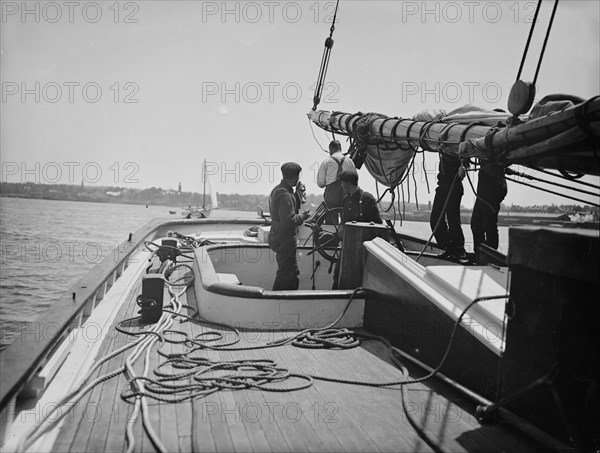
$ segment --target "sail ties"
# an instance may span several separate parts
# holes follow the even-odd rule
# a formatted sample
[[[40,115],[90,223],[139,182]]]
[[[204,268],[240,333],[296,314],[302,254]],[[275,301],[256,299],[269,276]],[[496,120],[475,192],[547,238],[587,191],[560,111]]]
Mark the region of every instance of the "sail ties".
[[[358,169],[364,164],[371,175],[380,183],[387,187],[394,188],[402,182],[408,171],[417,149],[406,142],[399,143],[394,140],[385,139],[383,133],[386,122],[391,120],[400,121],[396,118],[388,118],[383,115],[375,113],[357,114],[352,124],[349,118],[345,125],[350,127],[351,142],[350,153],[355,164]],[[376,128],[375,122],[383,120]],[[378,129],[378,134],[373,133],[374,128]]]

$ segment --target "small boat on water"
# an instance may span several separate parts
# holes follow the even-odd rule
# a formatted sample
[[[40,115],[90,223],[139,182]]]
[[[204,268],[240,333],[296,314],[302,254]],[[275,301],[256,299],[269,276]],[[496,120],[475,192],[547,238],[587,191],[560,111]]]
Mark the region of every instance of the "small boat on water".
[[[212,210],[218,208],[218,203],[217,194],[213,189],[207,174],[206,159],[204,159],[202,166],[202,171],[201,175],[203,184],[202,205],[200,206],[197,199],[194,206],[190,205],[186,208],[182,208],[181,214],[185,219],[205,218],[209,216]],[[207,185],[208,187],[208,193],[207,190]]]
[[[258,218],[195,218],[152,221],[138,230],[115,251],[73,287],[36,322],[23,324],[21,333],[0,355],[0,451],[520,451],[596,451],[600,445],[600,339],[596,323],[600,316],[599,231],[542,226],[510,228],[507,256],[482,245],[470,262],[447,260],[434,243],[405,235],[399,226],[346,223],[342,246],[325,241],[338,227],[323,207],[298,233],[300,288],[293,291],[271,291],[277,263],[269,246],[269,216],[260,208]],[[507,120],[524,114],[492,115],[495,128],[462,122],[457,113],[423,120],[312,111],[308,118],[327,130],[352,138],[352,158],[359,167],[363,162],[377,180],[391,187],[405,176],[416,152],[429,151],[519,162],[566,172],[599,173],[596,151],[600,122],[597,97],[547,114],[513,125]],[[334,261],[340,260],[339,289],[331,290]]]

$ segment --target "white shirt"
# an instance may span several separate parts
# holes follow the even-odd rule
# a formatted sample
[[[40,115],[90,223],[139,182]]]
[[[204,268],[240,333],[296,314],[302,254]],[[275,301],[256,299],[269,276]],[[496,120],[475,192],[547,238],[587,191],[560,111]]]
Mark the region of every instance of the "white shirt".
[[[338,172],[338,164],[342,159],[343,155],[340,150],[321,162],[317,175],[317,183],[318,187],[323,188],[337,180]],[[345,156],[342,165],[341,171],[356,171],[356,168],[352,160],[349,156]]]

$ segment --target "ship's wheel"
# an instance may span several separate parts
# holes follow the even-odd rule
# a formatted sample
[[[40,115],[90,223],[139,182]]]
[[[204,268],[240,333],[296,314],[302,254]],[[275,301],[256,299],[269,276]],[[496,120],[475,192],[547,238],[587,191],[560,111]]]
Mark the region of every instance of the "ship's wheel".
[[[317,209],[313,218],[307,223],[313,230],[313,250],[311,253],[317,252],[325,259],[333,263],[339,259],[341,249],[340,247],[338,233],[341,223],[342,208],[327,209],[323,202]]]

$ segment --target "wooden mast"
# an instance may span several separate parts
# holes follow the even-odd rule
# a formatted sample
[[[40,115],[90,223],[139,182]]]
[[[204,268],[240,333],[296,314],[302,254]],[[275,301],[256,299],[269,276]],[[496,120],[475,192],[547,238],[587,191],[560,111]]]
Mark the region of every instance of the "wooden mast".
[[[206,159],[204,159],[203,164],[203,204],[202,209],[205,210],[206,210]]]

